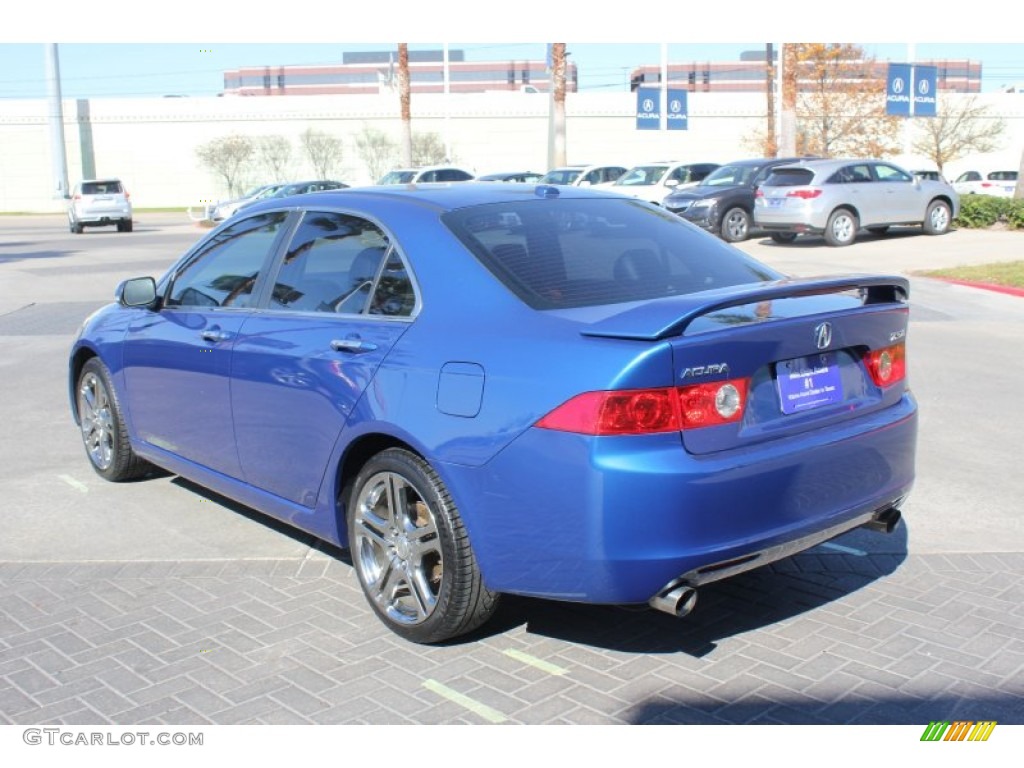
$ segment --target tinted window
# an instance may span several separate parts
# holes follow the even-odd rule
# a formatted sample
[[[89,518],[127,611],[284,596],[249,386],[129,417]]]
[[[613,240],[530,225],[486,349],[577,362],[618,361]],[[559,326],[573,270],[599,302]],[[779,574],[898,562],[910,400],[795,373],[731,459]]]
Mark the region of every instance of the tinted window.
[[[991,180],[1012,181],[1018,178],[1018,171],[996,171],[988,174],[988,179]]]
[[[541,179],[541,183],[560,185],[571,185],[580,174],[583,169],[556,169],[548,173]]]
[[[373,297],[368,310],[369,314],[402,317],[411,315],[416,306],[416,299],[412,281],[406,266],[396,250],[392,249],[373,289]]]
[[[811,185],[813,174],[809,169],[803,168],[780,168],[774,170],[766,180],[765,185],[774,187],[801,186]]]
[[[536,200],[480,206],[452,211],[443,217],[446,224],[502,283],[529,305],[541,309],[607,304],[671,296],[776,278],[775,274],[713,237],[692,228],[674,215],[624,198],[620,200]]]
[[[955,181],[962,182],[977,181],[981,180],[981,175],[977,172],[965,172]]]
[[[750,183],[758,170],[757,166],[735,165],[726,165],[718,168],[708,175],[700,185],[705,186],[726,186],[745,185]]]
[[[250,307],[253,289],[288,214],[280,212],[251,217],[225,228],[211,238],[176,275],[165,302],[168,307],[186,306],[201,307]]]
[[[122,187],[119,181],[114,180],[110,181],[106,181],[86,182],[82,184],[81,193],[85,195],[119,194],[122,193]]]
[[[359,313],[364,311],[369,291],[388,246],[388,238],[375,224],[361,218],[334,213],[308,212],[304,217],[290,244],[271,293],[270,309],[339,313]]]

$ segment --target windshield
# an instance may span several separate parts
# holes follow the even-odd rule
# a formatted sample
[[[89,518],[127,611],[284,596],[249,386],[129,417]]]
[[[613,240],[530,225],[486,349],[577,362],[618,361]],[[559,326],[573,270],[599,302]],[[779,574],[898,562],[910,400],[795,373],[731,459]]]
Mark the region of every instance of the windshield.
[[[415,176],[416,171],[406,171],[396,170],[388,173],[379,180],[378,184],[384,185],[393,184],[402,184],[411,183]]]
[[[498,279],[524,302],[537,309],[556,309],[610,304],[655,299],[774,279],[781,276],[734,248],[684,222],[674,214],[626,198],[521,200],[461,208],[441,217],[448,227]]]
[[[570,185],[580,176],[583,169],[574,168],[572,169],[564,168],[553,170],[546,174],[539,182],[543,184]]]
[[[631,169],[616,180],[615,185],[624,186],[647,185],[652,185],[657,184],[664,175],[668,169],[668,165],[649,165],[645,166],[639,166]]]
[[[718,168],[710,174],[701,182],[699,186],[737,186],[748,185],[760,169],[756,166],[744,165],[726,165]]]

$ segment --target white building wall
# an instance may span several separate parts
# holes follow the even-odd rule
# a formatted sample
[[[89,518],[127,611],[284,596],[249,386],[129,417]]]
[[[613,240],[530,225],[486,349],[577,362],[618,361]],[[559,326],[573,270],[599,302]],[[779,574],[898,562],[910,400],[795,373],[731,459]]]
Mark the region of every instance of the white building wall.
[[[384,131],[397,143],[400,133],[397,96],[319,96],[65,100],[63,107],[69,182],[73,184],[87,172],[90,146],[96,175],[121,177],[139,208],[200,206],[228,195],[223,183],[200,165],[194,150],[201,144],[236,132],[255,137],[280,133],[293,143],[291,179],[313,177],[298,138],[311,127],[343,140],[343,161],[331,176],[352,185],[373,182],[358,155],[355,140],[367,124]],[[688,131],[639,131],[635,129],[635,94],[623,93],[567,95],[567,161],[571,163],[616,163],[628,166],[656,159],[726,162],[755,154],[751,139],[765,124],[766,99],[763,94],[690,93]],[[449,95],[417,94],[412,101],[413,131],[448,135],[453,151],[452,161],[479,174],[507,170],[548,170],[548,94],[486,93]],[[45,100],[0,102],[0,211],[61,211],[65,204],[54,197]],[[987,94],[980,97],[1008,124],[1003,145],[992,160],[1016,169],[1024,144],[1024,94]],[[256,166],[247,180],[248,186],[272,180]],[[956,173],[976,160],[969,158],[947,166],[947,175]]]

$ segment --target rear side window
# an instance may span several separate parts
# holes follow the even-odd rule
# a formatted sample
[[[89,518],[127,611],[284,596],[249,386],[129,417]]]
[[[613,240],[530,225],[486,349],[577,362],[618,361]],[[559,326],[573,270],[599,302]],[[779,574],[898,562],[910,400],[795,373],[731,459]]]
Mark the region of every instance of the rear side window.
[[[349,314],[362,313],[365,309],[369,293],[389,245],[388,238],[378,226],[362,218],[337,213],[313,211],[306,214],[292,239],[275,281],[269,305],[271,309]]]
[[[778,186],[782,187],[795,186],[805,186],[811,184],[814,176],[813,172],[804,168],[781,168],[775,170],[770,174],[765,183],[766,186]]]
[[[778,274],[707,234],[693,228],[668,211],[654,210],[638,201],[623,199],[550,199],[476,206],[447,213],[442,219],[452,231],[500,281],[527,304],[539,310],[610,304],[667,297],[778,278]]]
[[[120,181],[114,180],[102,181],[85,182],[82,184],[81,193],[87,195],[121,194],[123,191]]]

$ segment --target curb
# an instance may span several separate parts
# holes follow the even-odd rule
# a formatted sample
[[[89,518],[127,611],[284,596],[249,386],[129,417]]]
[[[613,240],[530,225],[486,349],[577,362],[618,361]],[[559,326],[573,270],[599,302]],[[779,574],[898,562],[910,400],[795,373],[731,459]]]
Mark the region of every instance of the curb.
[[[1024,297],[1024,288],[1020,288],[995,284],[977,282],[954,279],[939,277],[932,278],[948,283],[982,289],[1014,296]]]

